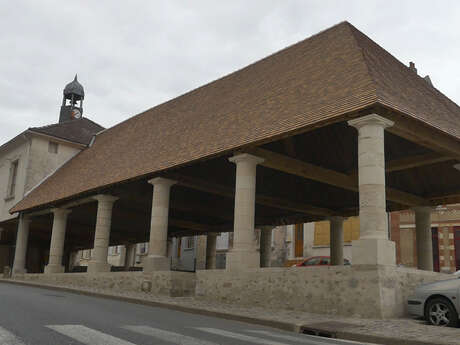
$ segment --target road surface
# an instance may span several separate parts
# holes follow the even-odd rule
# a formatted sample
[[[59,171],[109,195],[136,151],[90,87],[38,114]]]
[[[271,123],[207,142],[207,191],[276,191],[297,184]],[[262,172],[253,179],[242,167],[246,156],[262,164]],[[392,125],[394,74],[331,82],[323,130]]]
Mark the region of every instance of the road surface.
[[[107,345],[239,345],[247,344],[278,345],[347,345],[355,343],[286,332],[266,327],[233,321],[113,300],[32,287],[0,283],[0,345],[64,345],[68,344]]]

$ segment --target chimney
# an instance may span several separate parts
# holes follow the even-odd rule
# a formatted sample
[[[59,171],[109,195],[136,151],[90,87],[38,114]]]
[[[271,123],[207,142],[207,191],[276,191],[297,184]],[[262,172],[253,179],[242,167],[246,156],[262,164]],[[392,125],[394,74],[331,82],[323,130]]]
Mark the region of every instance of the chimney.
[[[425,81],[432,87],[434,87],[432,82],[429,76],[430,75],[426,75],[424,78]]]
[[[415,64],[414,62],[410,62],[409,65],[409,69],[417,74],[417,69],[415,68]]]

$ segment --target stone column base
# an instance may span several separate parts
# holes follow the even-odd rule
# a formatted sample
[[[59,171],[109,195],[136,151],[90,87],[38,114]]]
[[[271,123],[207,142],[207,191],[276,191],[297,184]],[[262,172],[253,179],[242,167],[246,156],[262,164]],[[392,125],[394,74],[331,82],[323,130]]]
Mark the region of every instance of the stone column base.
[[[241,251],[233,249],[227,253],[226,262],[226,269],[234,271],[241,271],[247,269],[260,268],[260,254],[257,250],[249,251]]]
[[[361,239],[352,242],[352,265],[396,265],[396,254],[395,243],[392,241],[384,239]]]
[[[168,257],[158,256],[148,256],[144,259],[143,264],[143,271],[146,272],[166,271],[170,271],[170,260]]]
[[[64,273],[65,271],[65,267],[62,265],[49,264],[45,266],[44,271],[45,274],[60,273]]]
[[[103,262],[99,262],[91,261],[88,264],[87,274],[88,273],[95,273],[106,272],[110,272],[111,268],[111,265],[107,263]]]
[[[27,273],[27,269],[23,268],[14,268],[13,266],[12,275],[17,274],[25,274]]]

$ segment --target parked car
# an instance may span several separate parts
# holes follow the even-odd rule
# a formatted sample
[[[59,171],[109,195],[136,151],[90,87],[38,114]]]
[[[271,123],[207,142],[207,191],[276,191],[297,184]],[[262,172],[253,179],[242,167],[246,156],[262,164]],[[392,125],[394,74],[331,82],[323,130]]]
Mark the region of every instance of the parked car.
[[[453,274],[460,277],[460,270],[457,271],[453,273]]]
[[[310,257],[298,263],[293,265],[294,266],[298,267],[309,266],[317,266],[330,265],[330,256],[313,256],[315,257]],[[351,263],[348,259],[344,259],[344,265],[351,265]]]
[[[408,298],[408,310],[411,315],[423,318],[433,325],[454,327],[458,325],[459,321],[460,301],[460,276],[452,279],[419,285],[415,291],[414,295]]]

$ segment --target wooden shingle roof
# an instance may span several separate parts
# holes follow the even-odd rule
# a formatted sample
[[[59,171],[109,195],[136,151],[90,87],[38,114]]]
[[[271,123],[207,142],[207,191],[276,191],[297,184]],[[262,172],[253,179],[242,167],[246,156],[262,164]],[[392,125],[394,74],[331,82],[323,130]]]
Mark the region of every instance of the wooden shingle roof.
[[[93,136],[104,129],[103,127],[93,121],[86,118],[78,119],[54,124],[40,127],[34,127],[27,129],[30,131],[42,134],[77,143],[85,145],[89,145],[90,142]]]
[[[121,123],[98,135],[93,145],[76,156],[14,207],[11,212],[23,211],[47,205],[107,186],[241,148],[245,145],[259,142],[314,126],[318,126],[348,113],[380,103],[407,114],[460,139],[460,125],[454,120],[460,118],[460,108],[408,68],[350,24],[344,22],[222,78],[148,110]]]

